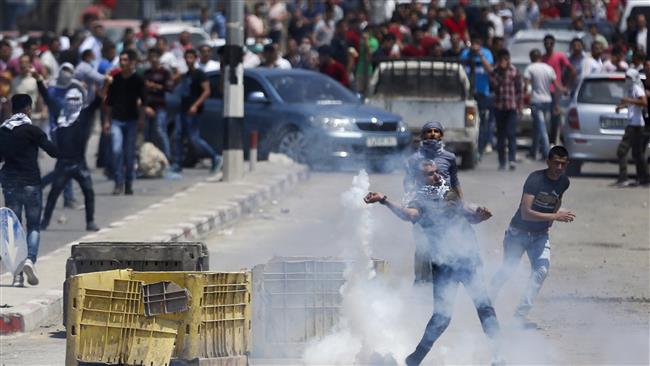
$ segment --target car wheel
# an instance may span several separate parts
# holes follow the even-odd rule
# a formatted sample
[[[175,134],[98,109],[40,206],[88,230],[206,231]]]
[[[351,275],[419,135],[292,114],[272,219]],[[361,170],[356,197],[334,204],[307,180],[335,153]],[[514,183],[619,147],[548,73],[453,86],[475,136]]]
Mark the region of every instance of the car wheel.
[[[471,147],[470,149],[462,153],[461,158],[461,169],[467,170],[475,168],[478,158],[477,154],[478,155],[476,147]]]
[[[301,163],[306,163],[307,159],[307,143],[305,134],[300,130],[294,127],[286,130],[282,133],[280,135],[277,146],[277,152],[284,154],[296,162]]]
[[[581,173],[581,167],[582,169],[583,162],[578,160],[571,160],[567,166],[566,174],[569,176],[579,176]]]

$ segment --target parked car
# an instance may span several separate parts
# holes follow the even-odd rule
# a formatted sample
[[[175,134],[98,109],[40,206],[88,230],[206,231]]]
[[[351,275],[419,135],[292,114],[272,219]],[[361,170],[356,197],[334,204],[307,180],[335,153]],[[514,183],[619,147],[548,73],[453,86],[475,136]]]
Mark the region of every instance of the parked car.
[[[575,38],[583,39],[586,36],[584,32],[561,30],[536,29],[518,31],[508,44],[508,48],[511,58],[511,62],[519,71],[523,75],[524,70],[530,63],[530,59],[529,52],[536,48],[545,53],[543,39],[548,34],[552,34],[555,38],[555,45],[554,50],[569,55],[570,45],[571,40]],[[532,115],[529,100],[525,97],[523,112],[518,124],[518,135],[532,136]],[[564,112],[571,100],[567,97],[562,99],[559,104]],[[563,111],[562,115],[566,115]]]
[[[204,30],[189,23],[183,22],[151,22],[150,29],[154,34],[166,38],[168,44],[171,45],[178,40],[181,32],[186,31],[190,32],[190,41],[195,46],[206,44],[215,47],[225,44],[225,40],[221,39],[216,40],[212,40],[208,34]],[[111,19],[100,21],[105,29],[107,37],[114,43],[119,43],[122,39],[126,28],[132,28],[135,32],[139,32],[141,21],[132,19]]]
[[[318,167],[339,167],[351,164],[366,163],[378,171],[388,167],[384,165],[394,154],[400,154],[410,143],[410,134],[400,116],[381,109],[364,105],[357,96],[326,75],[312,71],[295,69],[285,70],[265,68],[244,69],[244,122],[242,134],[244,153],[248,153],[250,132],[257,131],[259,135],[258,155],[260,159],[265,159],[271,151],[283,153],[296,161]],[[208,73],[212,94],[205,103],[204,110],[200,118],[201,134],[218,152],[222,151],[224,134],[223,101],[219,86],[221,81],[219,72]],[[176,113],[180,102],[180,87],[167,96],[170,113]]]
[[[616,106],[620,101],[624,93],[625,77],[623,73],[589,75],[581,82],[569,108],[567,123],[562,128],[564,143],[569,152],[571,162],[568,167],[568,173],[572,175],[580,175],[583,162],[617,162],[617,147],[621,140],[628,121],[627,116],[627,109],[616,111]]]
[[[458,61],[438,60],[421,60],[406,59],[402,60],[389,60],[381,61],[376,68],[370,84],[370,91],[365,103],[400,114],[417,140],[422,127],[426,122],[435,119],[445,126],[445,143],[447,147],[461,157],[461,167],[468,169],[474,168],[477,161],[478,125],[477,103],[470,91],[470,83],[464,68]]]

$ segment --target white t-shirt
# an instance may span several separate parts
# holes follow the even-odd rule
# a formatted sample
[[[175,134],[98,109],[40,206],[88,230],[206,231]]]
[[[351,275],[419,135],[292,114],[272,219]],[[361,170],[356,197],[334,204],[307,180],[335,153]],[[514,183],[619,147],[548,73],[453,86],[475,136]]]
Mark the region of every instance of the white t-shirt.
[[[199,62],[196,63],[197,68],[203,71],[204,72],[219,71],[220,69],[220,63],[215,61],[216,60],[208,60],[208,62],[204,64],[203,64]]]
[[[586,67],[587,65],[587,70],[585,71],[586,75],[595,74],[603,72],[603,64],[601,59],[597,60],[592,57],[591,57],[587,59]]]
[[[526,67],[524,73],[524,77],[526,80],[530,80],[532,88],[531,99],[531,103],[548,103],[552,101],[551,91],[551,86],[556,78],[556,74],[553,68],[547,64],[542,62],[535,62]]]
[[[647,52],[646,48],[647,40],[647,27],[643,29],[639,31],[638,31],[636,39],[637,48],[642,51]]]
[[[628,117],[630,126],[644,126],[643,112],[643,108],[639,106],[630,104],[628,107]],[[645,95],[645,90],[641,85],[635,84],[629,92],[629,98],[637,99],[644,95]]]

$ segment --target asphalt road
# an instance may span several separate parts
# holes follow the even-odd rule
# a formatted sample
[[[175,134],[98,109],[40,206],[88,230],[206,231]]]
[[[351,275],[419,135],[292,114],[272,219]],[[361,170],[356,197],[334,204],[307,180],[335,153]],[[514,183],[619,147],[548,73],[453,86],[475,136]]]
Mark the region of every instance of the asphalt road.
[[[649,189],[639,188],[616,189],[609,186],[615,179],[616,166],[589,164],[584,167],[588,175],[571,179],[571,187],[565,195],[563,206],[576,212],[578,218],[571,224],[556,223],[551,230],[552,258],[550,273],[530,317],[539,325],[537,329],[522,330],[512,326],[511,315],[528,275],[528,260],[524,258],[515,277],[503,290],[495,305],[504,333],[503,352],[509,364],[623,364],[646,365],[650,363],[650,241]],[[341,201],[341,194],[350,188],[354,173],[314,173],[309,181],[233,226],[223,230],[206,239],[210,249],[211,269],[219,271],[237,270],[264,263],[274,256],[344,257],[359,246],[359,225],[363,224],[361,217],[350,217]],[[413,240],[410,224],[401,222],[380,205],[370,209],[372,235],[368,236],[373,257],[389,261],[388,290],[365,293],[351,313],[359,315],[361,322],[370,320],[388,330],[387,334],[365,334],[370,327],[360,325],[351,338],[361,339],[372,349],[381,353],[392,352],[399,361],[416,344],[431,312],[430,287],[411,287],[412,275]],[[475,170],[461,173],[460,177],[467,200],[489,207],[495,216],[476,227],[488,276],[492,275],[500,261],[503,233],[519,201],[523,183],[528,173],[545,166],[539,162],[523,162],[514,173],[496,171],[496,156],[492,154]],[[461,289],[451,325],[425,360],[425,364],[486,364],[489,360],[485,338],[468,296]],[[33,333],[0,338],[0,363],[10,365],[62,364],[65,356],[65,340],[57,319],[51,325]],[[370,188],[396,198],[401,197],[401,172],[386,175],[370,175]],[[310,354],[312,363],[338,362],[347,365],[349,356],[323,345],[324,355]],[[377,312],[383,305],[390,305],[385,312]],[[354,342],[348,342],[343,348],[354,348]],[[253,360],[253,364],[265,363]]]

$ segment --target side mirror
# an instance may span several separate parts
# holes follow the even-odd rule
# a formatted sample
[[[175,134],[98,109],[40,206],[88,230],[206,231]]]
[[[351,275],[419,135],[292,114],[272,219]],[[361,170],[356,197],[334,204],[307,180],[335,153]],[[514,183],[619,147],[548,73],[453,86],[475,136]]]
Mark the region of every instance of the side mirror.
[[[262,91],[255,91],[248,94],[246,99],[248,102],[255,103],[265,103],[263,104],[269,103],[269,101]]]

